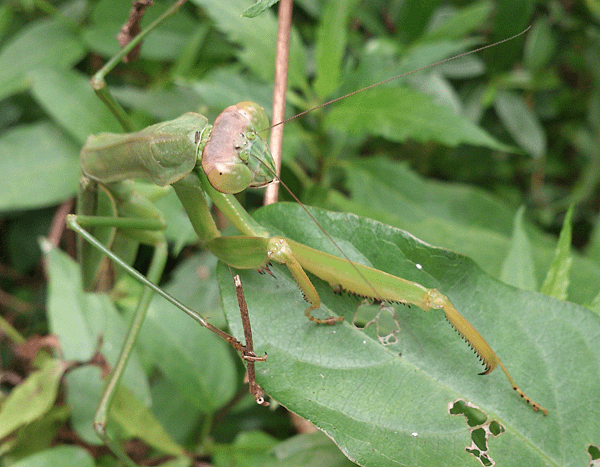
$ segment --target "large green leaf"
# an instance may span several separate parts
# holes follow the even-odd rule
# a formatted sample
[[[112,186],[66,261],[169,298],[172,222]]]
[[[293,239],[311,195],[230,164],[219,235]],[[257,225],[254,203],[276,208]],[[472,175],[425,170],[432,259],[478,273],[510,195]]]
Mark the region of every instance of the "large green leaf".
[[[90,85],[88,77],[76,72],[51,68],[40,68],[30,72],[29,77],[33,80],[32,93],[38,102],[58,124],[64,128],[74,139],[83,144],[90,134],[97,133],[101,131],[119,132],[120,128],[115,118],[108,109],[95,95]]]
[[[498,370],[487,376],[476,375],[481,369],[468,347],[436,311],[426,313],[396,305],[395,317],[401,328],[397,343],[383,347],[370,328],[365,331],[354,327],[351,321],[359,303],[351,297],[334,295],[327,284],[314,280],[323,301],[322,313],[344,315],[344,323],[332,326],[316,325],[304,318],[305,301],[291,277],[279,267],[274,267],[276,279],[245,271],[242,276],[251,317],[257,353],[268,353],[267,362],[258,364],[258,381],[274,399],[313,422],[331,436],[346,455],[362,465],[482,465],[465,448],[471,445],[470,429],[464,416],[449,415],[449,407],[459,399],[477,406],[501,433],[487,441],[487,455],[499,465],[583,465],[588,461],[587,446],[600,440],[600,421],[596,415],[600,402],[599,348],[596,344],[600,331],[600,318],[589,310],[536,293],[520,291],[490,278],[466,257],[422,243],[405,232],[355,215],[312,211],[328,233],[355,256],[359,251],[367,264],[440,290],[486,339],[527,394],[550,411],[547,417],[533,411],[512,391],[504,375]],[[331,249],[329,242],[297,206],[280,204],[258,211],[257,220],[295,240],[319,248]],[[226,313],[236,336],[242,335],[230,274],[222,267],[220,277]]]

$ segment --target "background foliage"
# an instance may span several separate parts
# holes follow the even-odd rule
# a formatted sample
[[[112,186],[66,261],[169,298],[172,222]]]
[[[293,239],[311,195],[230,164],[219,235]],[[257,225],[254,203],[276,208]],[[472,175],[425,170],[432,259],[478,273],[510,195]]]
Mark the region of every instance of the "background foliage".
[[[518,382],[549,400],[550,417],[536,417],[515,400],[505,381],[492,386],[493,401],[485,410],[511,429],[488,454],[506,466],[532,456],[529,464],[580,465],[599,456],[600,425],[591,414],[598,413],[598,351],[591,350],[600,333],[600,223],[598,218],[600,166],[599,3],[520,0],[472,1],[302,1],[296,2],[290,56],[288,107],[289,115],[377,81],[518,33],[530,24],[530,32],[508,43],[416,74],[313,113],[285,126],[283,179],[306,204],[351,212],[406,230],[427,243],[449,249],[473,259],[455,259],[472,283],[486,284],[468,299],[469,286],[455,292],[466,308],[490,309],[476,322],[498,339],[503,356],[529,349],[512,334],[516,321],[503,328],[500,310],[507,305],[525,329],[558,328],[543,356],[523,355]],[[77,268],[65,254],[46,245],[48,270],[44,275],[38,238],[46,235],[72,254],[75,241],[63,229],[61,210],[75,194],[79,175],[78,151],[90,133],[120,130],[117,122],[94,95],[87,79],[119,48],[114,38],[130,8],[117,0],[48,2],[36,0],[0,4],[0,173],[2,328],[0,344],[1,373],[0,452],[3,465],[110,464],[114,461],[92,432],[90,421],[101,386],[98,367],[69,368],[65,361],[88,361],[101,334],[104,355],[112,363],[124,331],[123,320],[139,288],[122,280],[110,297],[80,293]],[[234,353],[155,300],[144,329],[140,351],[126,377],[115,428],[119,437],[143,439],[129,446],[133,456],[189,465],[188,452],[218,465],[351,465],[335,445],[321,434],[297,435],[284,409],[270,411],[255,407],[241,383],[243,370]],[[269,10],[253,20],[240,17],[251,2],[194,0],[146,39],[139,61],[121,65],[108,77],[109,85],[140,127],[195,109],[213,119],[225,107],[242,100],[253,100],[270,109],[276,22]],[[173,258],[165,288],[221,326],[226,326],[216,280],[197,280],[219,276],[227,303],[227,274],[216,270],[215,259],[197,252],[191,230],[170,196],[159,201],[168,218]],[[420,315],[403,319],[402,352],[407,361],[428,332],[434,344],[424,349],[426,369],[448,351],[450,382],[415,389],[430,399],[447,387],[483,406],[485,385],[476,374],[461,341],[447,328],[437,340],[437,320]],[[401,452],[401,462],[410,465],[486,465],[481,443],[479,459],[463,450],[471,439],[464,418],[454,417],[443,437],[431,440],[451,450],[427,453]],[[365,457],[346,432],[335,439],[347,455],[365,465],[390,465],[387,459]],[[448,288],[453,265],[434,264],[431,277]],[[271,316],[255,307],[259,333],[293,311]],[[527,291],[539,291],[582,306],[567,304],[503,286],[492,277]],[[251,295],[267,293],[253,274],[243,276]],[[294,407],[309,418],[313,409],[299,395]],[[328,428],[321,412],[311,417],[334,438],[339,427]],[[168,3],[159,2],[148,11],[147,22],[159,15]],[[243,195],[248,206],[260,205],[260,191]],[[261,214],[270,225],[289,211]],[[416,393],[409,387],[398,401],[408,402]],[[285,277],[267,286],[285,290]],[[368,255],[366,236],[356,250]],[[272,392],[285,393],[287,389],[277,381]],[[564,222],[569,205],[574,206],[570,222]],[[146,267],[142,249],[136,265]],[[381,445],[392,434],[380,433]],[[538,439],[553,439],[550,447]]]

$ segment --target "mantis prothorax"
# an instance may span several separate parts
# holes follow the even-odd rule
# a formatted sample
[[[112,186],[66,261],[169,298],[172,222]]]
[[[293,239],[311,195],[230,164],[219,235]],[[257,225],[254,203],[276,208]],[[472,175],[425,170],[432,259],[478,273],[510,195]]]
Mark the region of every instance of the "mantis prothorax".
[[[305,312],[308,319],[318,324],[336,324],[342,317],[316,318],[312,312],[320,307],[320,298],[305,270],[336,287],[371,300],[415,305],[424,310],[441,309],[450,323],[473,349],[485,366],[484,375],[500,366],[514,390],[536,411],[548,412],[528,397],[516,384],[501,361],[478,331],[457,311],[448,298],[438,291],[387,273],[328,254],[282,237],[273,237],[248,214],[233,195],[249,187],[262,187],[275,179],[274,164],[263,134],[270,124],[263,108],[252,102],[242,102],[224,110],[211,126],[205,116],[189,112],[176,119],[150,126],[143,130],[124,134],[101,133],[89,137],[81,152],[81,162],[84,178],[81,185],[78,215],[69,217],[67,224],[90,240],[85,228],[110,226],[137,241],[157,246],[155,256],[157,266],[150,269],[148,276],[149,282],[158,282],[166,253],[164,237],[160,231],[165,226],[162,216],[149,201],[138,193],[130,179],[143,179],[159,186],[172,186],[181,202],[202,244],[224,262],[235,268],[265,270],[271,262],[285,264],[296,281],[309,305]],[[144,292],[123,353],[110,379],[96,417],[98,431],[105,439],[104,430],[111,394],[117,384],[142,321],[151,292]],[[243,236],[223,237],[212,217],[205,195],[209,197]],[[109,214],[98,218],[95,197],[98,190],[106,194],[109,201]],[[221,335],[203,318],[196,314],[195,320]],[[109,445],[125,462],[130,462],[117,446]],[[103,244],[94,245],[114,257]]]

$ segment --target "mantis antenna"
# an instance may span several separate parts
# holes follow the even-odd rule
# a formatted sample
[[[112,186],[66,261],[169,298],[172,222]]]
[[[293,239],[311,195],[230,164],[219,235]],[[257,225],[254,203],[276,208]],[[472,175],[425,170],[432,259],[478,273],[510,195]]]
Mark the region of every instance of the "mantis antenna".
[[[306,114],[357,94],[379,86],[414,73],[440,65],[468,55],[469,55],[497,46],[514,39],[524,34],[532,28],[529,25],[526,29],[510,37],[497,42],[480,47],[428,65],[416,69],[384,80],[362,88],[319,105],[299,113],[294,116],[277,123],[276,123],[265,129],[265,131],[294,120]]]
[[[526,29],[510,37],[445,59],[387,79],[378,82],[367,86],[331,100],[299,113],[291,117],[274,124],[264,129],[263,131],[269,130],[301,117],[311,112],[355,95],[395,80],[426,69],[432,68],[441,64],[497,46],[510,41],[524,34],[532,28],[529,25]],[[352,261],[335,241],[327,232],[286,184],[282,180],[276,172],[263,161],[259,157],[257,159],[273,176],[276,181],[282,185],[285,189],[307,214],[340,253],[345,258],[368,285],[371,290],[378,301],[383,301],[380,295],[375,288],[364,276]]]

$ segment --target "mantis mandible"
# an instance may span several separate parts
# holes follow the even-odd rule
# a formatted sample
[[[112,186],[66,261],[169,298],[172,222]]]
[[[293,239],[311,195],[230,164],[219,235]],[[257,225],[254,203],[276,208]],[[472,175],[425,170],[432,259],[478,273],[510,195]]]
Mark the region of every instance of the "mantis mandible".
[[[154,260],[146,279],[124,263],[119,263],[139,280],[158,291],[153,284],[160,278],[166,257],[166,242],[161,231],[164,227],[162,216],[145,197],[139,193],[131,179],[143,179],[160,187],[172,186],[203,245],[232,268],[266,270],[272,261],[285,265],[297,283],[307,302],[306,317],[317,325],[334,325],[342,319],[336,316],[321,318],[313,314],[320,306],[320,297],[305,270],[335,287],[378,302],[393,302],[414,305],[424,310],[442,309],[449,322],[472,348],[485,366],[484,375],[500,366],[514,390],[535,410],[547,411],[527,396],[516,384],[499,358],[480,334],[439,291],[342,258],[331,255],[282,237],[274,237],[251,217],[232,194],[254,187],[265,186],[276,177],[272,158],[264,138],[269,122],[263,108],[252,102],[241,102],[224,110],[211,126],[205,116],[189,112],[174,120],[155,124],[140,131],[121,134],[102,133],[90,136],[81,152],[82,178],[78,214],[69,216],[67,224],[89,242],[116,261],[118,257],[103,244],[111,244],[115,229],[137,242],[155,245]],[[96,416],[95,428],[115,454],[130,465],[135,465],[104,432],[113,392],[117,385],[142,323],[152,290],[148,288],[142,296],[120,358],[109,379]],[[142,34],[102,69],[93,82],[100,96],[109,106],[127,130],[131,129],[125,113],[102,86],[103,76],[142,39]],[[215,224],[206,200],[207,196],[243,235],[232,237],[224,237]],[[236,345],[237,341],[211,325],[203,317],[175,302],[181,308],[199,323]],[[108,214],[99,216],[96,198],[100,191],[108,202]],[[93,282],[96,271],[87,272],[87,284]],[[236,347],[249,362],[255,357],[244,354],[242,347]],[[81,244],[81,258],[88,253]],[[92,236],[86,229],[95,229]],[[104,238],[100,243],[93,236]]]

